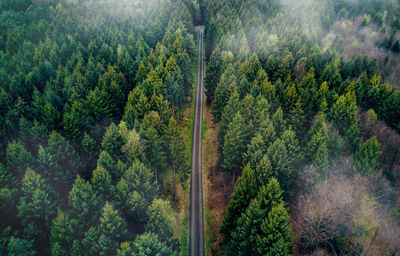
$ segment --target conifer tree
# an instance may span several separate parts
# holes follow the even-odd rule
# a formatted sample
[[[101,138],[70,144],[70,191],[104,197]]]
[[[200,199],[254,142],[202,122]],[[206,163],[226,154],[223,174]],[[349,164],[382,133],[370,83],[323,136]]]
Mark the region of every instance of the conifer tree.
[[[277,251],[281,252],[279,253],[286,252],[291,253],[292,249],[291,244],[293,240],[291,230],[290,222],[290,218],[288,213],[283,204],[283,203],[273,207],[268,213],[267,217],[263,221],[261,225],[261,234],[257,238],[257,251],[262,255],[273,255]]]
[[[221,152],[224,144],[225,136],[227,132],[229,124],[231,123],[234,117],[238,111],[239,111],[240,107],[239,95],[236,90],[232,93],[232,94],[227,104],[224,108],[224,110],[222,114],[221,121],[219,122],[218,137],[218,143],[219,149]]]
[[[221,227],[221,231],[223,234],[225,243],[229,242],[231,238],[231,232],[235,229],[237,225],[236,223],[238,219],[245,210],[250,202],[256,195],[258,191],[257,178],[254,172],[248,164],[242,171],[242,176],[238,179],[237,184],[235,188],[228,206],[227,212],[224,218],[223,223]]]
[[[253,199],[250,203],[247,209],[243,212],[241,216],[237,221],[237,225],[236,229],[232,231],[231,238],[227,246],[226,250],[228,255],[259,255],[257,251],[256,243],[259,230],[265,214],[265,212],[261,209],[260,204],[257,200]]]
[[[223,151],[224,159],[222,165],[223,168],[232,172],[233,172],[235,179],[235,173],[240,169],[242,161],[242,155],[246,148],[246,125],[240,113],[237,113],[234,117],[232,121],[228,126],[228,130],[225,136],[225,142],[223,147]]]
[[[356,151],[354,157],[355,155],[356,164],[361,173],[366,174],[373,173],[377,168],[377,161],[380,156],[383,153],[378,149],[380,149],[380,145],[376,137],[373,137],[363,143],[360,148]]]

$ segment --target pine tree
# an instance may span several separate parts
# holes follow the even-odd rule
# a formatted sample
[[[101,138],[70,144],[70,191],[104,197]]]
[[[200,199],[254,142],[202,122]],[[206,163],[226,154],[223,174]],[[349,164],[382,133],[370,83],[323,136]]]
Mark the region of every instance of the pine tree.
[[[355,93],[350,90],[345,94],[339,97],[336,102],[332,107],[330,113],[330,117],[341,134],[342,134],[354,150],[358,149],[360,143],[358,126],[357,119],[357,109]]]
[[[277,134],[277,136],[281,136],[286,129],[286,122],[283,118],[283,113],[282,108],[279,107],[275,113],[272,118],[272,122],[274,126],[275,130]]]
[[[9,241],[8,245],[7,246],[8,254],[6,255],[11,256],[32,256],[36,255],[36,251],[32,248],[33,246],[33,241],[19,238],[12,236]]]
[[[100,207],[100,203],[98,198],[91,184],[83,179],[78,175],[69,194],[69,198],[70,213],[72,218],[77,219],[81,229],[82,229],[91,225],[98,219],[98,214]]]
[[[177,172],[182,175],[188,168],[187,163],[188,163],[187,159],[187,155],[185,153],[186,149],[182,134],[177,124],[177,123],[173,117],[170,118],[168,126],[165,136],[165,146],[167,150],[167,160],[173,171],[173,178],[174,198],[176,195],[176,174]]]
[[[228,205],[228,208],[221,227],[221,231],[224,236],[224,242],[227,243],[231,240],[231,232],[236,229],[238,219],[245,210],[250,202],[256,195],[258,191],[257,180],[254,171],[247,165],[243,170],[242,175],[238,180],[230,201]]]
[[[38,171],[51,181],[55,188],[60,194],[64,193],[69,190],[79,169],[82,165],[80,161],[80,158],[74,149],[64,137],[57,133],[58,132],[53,131],[51,135],[45,148],[41,147],[39,148],[38,161]]]
[[[228,127],[228,126],[232,121],[237,112],[239,111],[240,107],[240,103],[239,96],[236,90],[232,93],[232,94],[227,104],[224,108],[224,110],[222,114],[221,121],[219,122],[218,137],[218,148],[221,152],[223,147],[226,133],[227,133]]]
[[[205,91],[207,98],[207,103],[209,104],[213,103],[215,90],[220,79],[221,75],[221,71],[222,61],[221,54],[219,48],[215,48],[213,52],[208,63],[207,70],[207,75],[204,82],[205,84]]]
[[[136,237],[135,241],[131,245],[126,242],[121,244],[121,249],[118,249],[117,256],[126,256],[135,255],[150,256],[154,255],[161,256],[170,256],[176,255],[168,245],[164,243],[159,241],[158,235],[151,233],[145,233]]]
[[[245,165],[249,163],[251,168],[255,169],[257,164],[261,161],[267,149],[262,137],[258,132],[256,136],[251,139],[250,143],[247,147],[247,151],[245,154],[244,158],[243,165]]]
[[[22,177],[26,171],[27,167],[33,167],[34,161],[34,160],[31,154],[20,142],[13,141],[7,144],[6,154],[7,166],[10,172],[14,174],[17,177]]]
[[[264,210],[261,210],[260,203],[256,200],[253,199],[246,210],[237,221],[237,225],[236,229],[232,231],[231,238],[227,246],[226,250],[228,255],[259,255],[257,251],[256,242],[258,233],[265,214]]]
[[[123,121],[125,121],[130,128],[134,126],[135,120],[141,120],[148,111],[149,109],[149,104],[148,99],[145,95],[143,91],[137,87],[131,91],[128,96],[128,100],[126,104],[123,117]]]
[[[290,165],[287,148],[283,142],[278,138],[272,145],[268,147],[267,152],[268,159],[270,160],[273,171],[273,176],[277,178],[279,182],[285,191],[289,191],[290,183],[291,185],[292,166]]]
[[[216,88],[214,96],[215,98],[213,102],[211,111],[213,115],[215,123],[220,122],[224,108],[226,105],[231,95],[237,88],[236,81],[237,79],[236,74],[232,65],[231,64],[223,74],[219,83]]]
[[[125,142],[122,136],[119,131],[118,127],[113,123],[111,123],[111,124],[107,129],[102,141],[101,146],[102,144],[102,150],[106,151],[113,159],[121,159],[123,155],[121,149]]]
[[[378,149],[380,149],[380,145],[376,137],[373,137],[368,140],[364,142],[361,146],[356,152],[354,156],[356,161],[356,165],[360,171],[361,173],[366,174],[372,173],[376,171],[377,171],[377,161],[380,156],[383,153]]]
[[[284,191],[282,189],[280,185],[278,180],[273,177],[269,179],[267,183],[262,184],[260,188],[256,198],[260,203],[260,208],[267,213],[271,211],[273,207],[284,203],[283,196]]]
[[[104,205],[102,216],[100,217],[99,234],[97,249],[98,255],[106,256],[115,254],[120,243],[126,239],[127,235],[127,224],[125,220],[120,216],[118,210],[114,210],[112,205],[106,201],[105,207]]]
[[[224,159],[222,165],[223,168],[232,172],[233,172],[235,179],[235,173],[240,169],[242,161],[242,156],[246,149],[246,125],[240,113],[237,113],[230,124],[228,126],[228,130],[225,136],[225,142],[223,147],[223,151]]]
[[[78,224],[77,220],[71,219],[68,215],[63,212],[59,210],[57,216],[53,219],[52,224],[50,231],[50,244],[51,248],[50,250],[52,255],[66,255],[70,252],[74,239],[78,236],[76,227],[77,228]]]
[[[94,191],[96,191],[103,200],[109,200],[111,194],[112,186],[112,178],[107,169],[104,168],[100,166],[96,166],[98,167],[93,171],[91,181],[92,182]]]
[[[105,151],[102,151],[99,156],[97,160],[97,166],[106,169],[111,176],[113,180],[116,180],[123,174],[119,173],[116,162],[114,161],[110,155],[110,154]]]
[[[303,157],[299,143],[295,132],[290,128],[285,130],[281,137],[282,142],[284,143],[287,149],[288,160],[290,165],[294,165],[302,161]]]
[[[55,200],[56,196],[54,191],[51,187],[42,176],[31,169],[27,167],[27,170],[22,180],[21,186],[22,194],[20,201],[17,207],[18,209],[18,217],[20,217],[22,221],[21,222],[24,226],[28,226],[28,224],[33,223],[40,230],[46,232],[50,227],[50,223],[56,212],[56,207]]]
[[[310,160],[313,166],[318,170],[319,170],[320,178],[323,178],[327,176],[328,167],[329,161],[328,156],[329,158],[328,143],[328,135],[324,114],[319,114],[316,119],[314,123],[306,137],[306,143],[305,153],[306,157]]]
[[[293,240],[291,230],[290,221],[290,217],[287,211],[282,203],[277,206],[273,207],[261,224],[261,234],[257,238],[257,248],[258,252],[262,255],[270,255],[272,256],[275,251],[291,253],[292,249],[291,244]]]
[[[176,221],[172,213],[172,210],[169,202],[161,199],[155,199],[149,207],[148,210],[149,221],[147,222],[146,229],[147,230],[156,234],[157,234],[160,241],[168,243],[170,242],[173,235],[173,226],[175,225]]]

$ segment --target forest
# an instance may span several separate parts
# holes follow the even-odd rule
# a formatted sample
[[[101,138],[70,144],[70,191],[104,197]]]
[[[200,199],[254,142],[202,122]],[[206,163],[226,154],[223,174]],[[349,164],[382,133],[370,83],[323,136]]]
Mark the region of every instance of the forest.
[[[0,255],[19,256],[50,255],[54,256],[129,255],[151,256],[188,255],[188,211],[194,100],[198,54],[196,26],[205,25],[205,110],[213,118],[204,121],[203,141],[214,139],[215,143],[203,143],[203,152],[216,152],[215,168],[205,167],[204,186],[217,183],[211,174],[219,174],[232,188],[223,195],[229,200],[219,203],[218,216],[212,208],[211,195],[218,192],[207,189],[204,195],[206,216],[205,237],[206,255],[400,255],[400,1],[392,0],[56,0],[0,0]]]
[[[180,226],[176,217],[175,180],[186,180],[189,176],[189,154],[180,125],[183,106],[190,101],[194,79],[193,69],[197,58],[195,50],[195,33],[192,15],[193,5],[184,1],[131,1],[59,0],[55,1],[3,0],[0,6],[0,148],[0,217],[0,255],[178,255],[181,251]],[[174,185],[166,181],[173,172]]]
[[[237,1],[207,1],[206,26],[207,67],[205,81],[207,99],[217,130],[216,137],[218,157],[216,169],[231,174],[235,186],[221,223],[216,222],[214,229],[221,233],[208,241],[212,244],[210,252],[216,255],[400,255],[400,203],[399,199],[400,169],[400,102],[398,68],[400,35],[398,29],[400,6],[398,1],[355,0],[351,1],[309,0],[305,1],[283,0],[259,1],[255,0]]]

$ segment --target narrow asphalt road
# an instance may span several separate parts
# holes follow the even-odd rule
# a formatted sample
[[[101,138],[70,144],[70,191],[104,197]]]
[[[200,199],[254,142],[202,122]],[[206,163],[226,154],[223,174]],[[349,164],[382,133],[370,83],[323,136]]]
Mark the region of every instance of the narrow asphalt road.
[[[190,227],[189,250],[189,256],[204,256],[203,216],[203,199],[202,176],[202,149],[203,103],[203,89],[204,67],[203,59],[204,51],[203,41],[204,33],[204,29],[200,28],[198,31],[199,39],[199,44],[198,63],[195,106],[192,144],[192,164],[190,200]]]

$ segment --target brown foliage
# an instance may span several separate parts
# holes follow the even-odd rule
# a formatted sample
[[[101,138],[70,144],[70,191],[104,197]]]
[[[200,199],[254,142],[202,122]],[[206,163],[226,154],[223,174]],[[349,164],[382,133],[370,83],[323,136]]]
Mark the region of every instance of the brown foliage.
[[[298,235],[297,240],[298,249],[301,254],[324,255],[323,250],[335,255],[346,255],[354,253],[358,255],[393,255],[399,255],[400,252],[396,253],[400,245],[400,229],[393,217],[393,208],[398,200],[398,194],[393,191],[389,183],[379,174],[367,177],[356,175],[349,175],[353,169],[350,159],[343,159],[331,172],[331,176],[325,181],[317,184],[311,192],[301,194],[296,198],[293,217],[293,222],[296,227]]]

